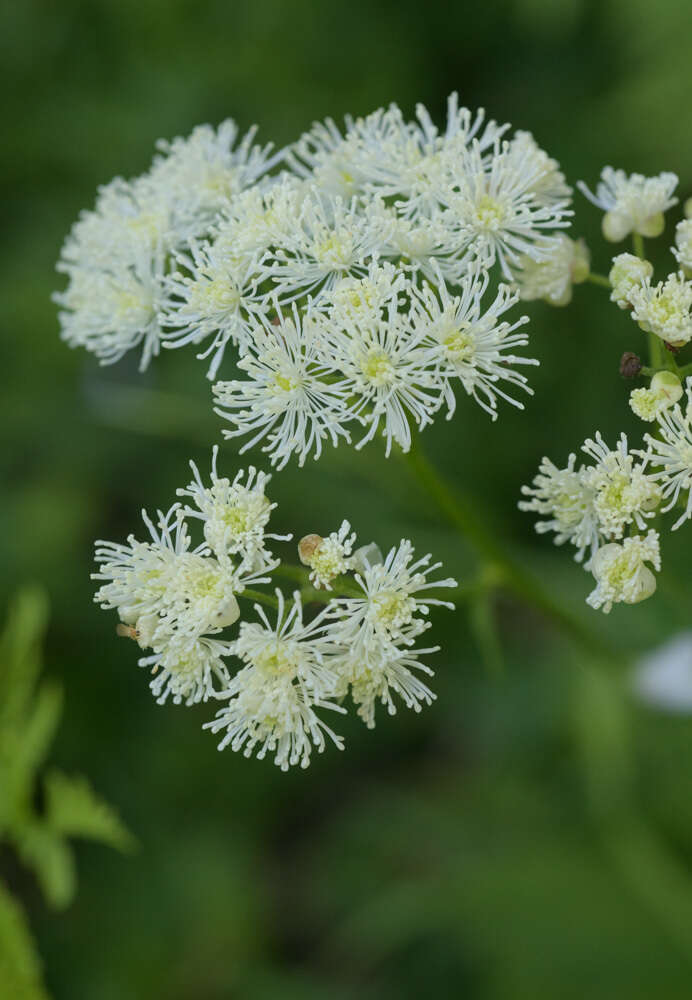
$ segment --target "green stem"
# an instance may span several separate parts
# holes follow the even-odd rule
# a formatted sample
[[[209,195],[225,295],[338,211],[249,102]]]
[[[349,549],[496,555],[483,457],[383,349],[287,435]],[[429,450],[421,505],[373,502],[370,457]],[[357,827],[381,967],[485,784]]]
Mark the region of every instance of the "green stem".
[[[632,232],[632,244],[635,255],[641,259],[645,259],[645,249],[644,240],[640,233]]]
[[[611,290],[611,283],[608,277],[593,272],[588,274],[585,280],[589,282],[606,288]]]
[[[475,549],[485,561],[493,563],[496,569],[498,582],[502,584],[519,599],[535,607],[567,635],[592,652],[615,660],[622,659],[618,652],[560,605],[544,585],[507,553],[506,547],[486,526],[473,500],[459,491],[450,487],[424,455],[418,441],[409,453],[403,456],[411,472],[448,520]]]
[[[692,375],[692,363],[679,367],[677,373],[680,378],[683,379],[691,375]]]
[[[278,600],[274,595],[266,594],[260,591],[248,588],[247,588],[237,595],[239,599],[247,599],[259,603],[276,610],[278,609]]]

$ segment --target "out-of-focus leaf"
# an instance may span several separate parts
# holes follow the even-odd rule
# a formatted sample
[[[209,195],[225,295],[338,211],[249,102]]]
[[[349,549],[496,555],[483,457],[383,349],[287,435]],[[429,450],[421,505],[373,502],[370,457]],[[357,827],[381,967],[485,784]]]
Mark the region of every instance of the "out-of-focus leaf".
[[[9,813],[9,819],[25,811],[33,793],[36,770],[45,758],[60,720],[63,699],[61,689],[55,684],[48,682],[41,685],[34,702],[19,728],[8,730],[0,739],[0,767],[6,777],[6,784],[0,792],[0,799],[4,800]],[[0,804],[0,817],[4,808]]]
[[[43,987],[39,957],[22,911],[0,882],[0,995],[8,1000],[48,1000],[48,995]]]
[[[47,600],[43,591],[37,588],[27,588],[20,592],[10,609],[6,625],[0,643],[0,730],[5,730],[18,723],[30,700],[41,663],[40,646],[47,617]]]
[[[133,850],[135,841],[112,807],[95,793],[85,777],[67,775],[53,768],[45,777],[46,809],[47,822],[55,832],[69,836],[79,836],[99,841],[122,851]]]
[[[57,908],[63,908],[70,903],[76,890],[76,878],[73,853],[69,845],[63,837],[45,825],[34,822],[23,827],[17,840],[17,848],[24,863],[33,870],[48,903]]]

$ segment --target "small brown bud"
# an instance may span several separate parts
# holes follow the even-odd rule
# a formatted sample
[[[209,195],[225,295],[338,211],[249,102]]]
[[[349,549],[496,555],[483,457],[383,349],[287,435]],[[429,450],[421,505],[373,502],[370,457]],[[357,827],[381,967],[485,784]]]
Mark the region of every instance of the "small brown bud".
[[[675,346],[669,343],[664,341],[664,345],[666,350],[667,350],[674,355],[678,354],[681,348],[680,346]]]
[[[633,378],[640,374],[642,363],[639,357],[634,352],[624,352],[620,361],[620,373],[623,378]]]
[[[298,542],[298,552],[301,563],[308,566],[311,565],[312,558],[323,541],[322,536],[313,533],[305,536]]]

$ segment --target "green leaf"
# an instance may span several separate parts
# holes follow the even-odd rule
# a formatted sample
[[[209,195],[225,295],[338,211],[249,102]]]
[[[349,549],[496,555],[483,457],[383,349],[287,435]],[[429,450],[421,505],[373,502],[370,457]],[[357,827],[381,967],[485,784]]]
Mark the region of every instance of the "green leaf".
[[[2,995],[13,1000],[49,1000],[42,981],[40,960],[23,912],[0,882],[0,983],[2,990]]]
[[[0,741],[0,768],[6,783],[0,793],[0,817],[7,809],[10,823],[15,817],[27,813],[33,794],[36,772],[45,759],[59,722],[62,710],[62,691],[55,683],[47,682],[42,684],[19,730],[9,730]]]
[[[27,588],[20,591],[10,608],[6,625],[0,641],[0,729],[4,730],[19,723],[31,699],[35,683],[41,667],[41,643],[47,618],[48,606],[44,592],[37,588]]]
[[[83,837],[99,841],[122,851],[132,851],[136,845],[135,839],[122,822],[113,808],[96,794],[85,777],[67,775],[55,768],[46,774],[44,782],[46,797],[46,818],[52,829],[63,835]]]
[[[76,877],[73,853],[68,843],[61,835],[42,823],[31,823],[22,827],[15,839],[17,850],[23,862],[33,870],[48,903],[57,908],[63,908],[71,902],[76,890]]]

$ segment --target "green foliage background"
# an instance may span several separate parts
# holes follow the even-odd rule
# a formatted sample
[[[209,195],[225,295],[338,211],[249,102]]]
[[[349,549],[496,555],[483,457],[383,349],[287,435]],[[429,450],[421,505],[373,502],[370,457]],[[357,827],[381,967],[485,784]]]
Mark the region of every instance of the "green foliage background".
[[[438,702],[420,716],[401,713],[369,733],[354,723],[347,728],[348,751],[318,758],[307,773],[280,774],[269,764],[216,753],[214,739],[200,728],[211,710],[156,706],[130,646],[114,637],[114,621],[91,605],[90,550],[95,537],[118,538],[137,528],[140,506],[165,506],[185,476],[188,457],[206,467],[211,443],[220,437],[202,367],[189,352],[169,352],[142,378],[129,361],[107,370],[61,344],[50,292],[59,283],[53,267],[65,232],[101,182],[146,169],[156,137],[187,133],[195,123],[232,116],[282,145],[323,115],[360,114],[395,99],[409,112],[420,99],[441,117],[447,92],[533,133],[569,174],[593,182],[604,163],[642,171],[676,170],[684,198],[692,194],[692,5],[668,0],[491,0],[487,3],[231,0],[26,0],[3,7],[0,35],[4,106],[1,190],[6,201],[0,276],[4,416],[0,424],[3,510],[0,551],[4,600],[24,580],[45,585],[53,608],[47,648],[48,672],[65,687],[65,709],[54,757],[62,769],[87,773],[139,838],[141,850],[130,859],[88,844],[79,848],[80,891],[71,908],[59,916],[44,911],[30,874],[0,853],[0,868],[26,907],[43,955],[47,985],[55,1000],[283,1000],[457,997],[485,1000],[687,998],[692,967],[692,721],[642,708],[627,697],[613,666],[589,662],[530,612],[501,597],[496,604],[505,659],[504,675],[489,675],[464,610],[436,617]],[[495,426],[471,403],[424,434],[428,450],[480,503],[496,529],[560,596],[625,651],[645,649],[690,624],[690,526],[666,541],[664,585],[650,603],[600,619],[583,605],[589,579],[515,511],[517,494],[545,452],[560,460],[598,427],[610,441],[622,430],[637,433],[616,368],[622,350],[641,348],[634,325],[591,286],[578,288],[570,310],[531,307],[536,395],[523,415],[507,408]],[[450,533],[405,470],[374,446],[358,456],[342,448],[300,472],[291,467],[274,478],[278,530],[328,530],[347,515],[361,535],[389,546],[405,533],[462,579],[475,570],[472,552]],[[608,267],[596,211],[577,195],[575,233],[590,240],[598,271]],[[222,449],[224,467],[236,467],[233,446]]]

